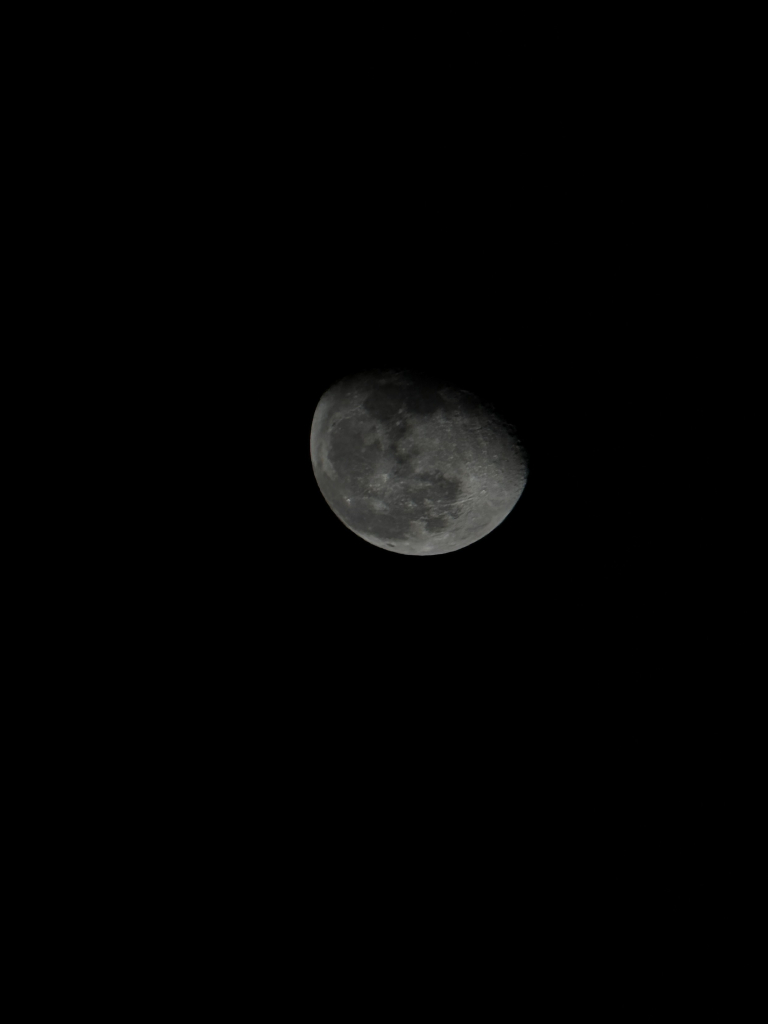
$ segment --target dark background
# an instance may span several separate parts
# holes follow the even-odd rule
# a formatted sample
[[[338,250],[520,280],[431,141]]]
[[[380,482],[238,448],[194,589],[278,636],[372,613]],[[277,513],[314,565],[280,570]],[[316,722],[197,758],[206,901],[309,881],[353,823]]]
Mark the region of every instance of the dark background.
[[[474,673],[480,636],[494,675],[515,655],[546,671],[560,677],[585,646],[592,660],[611,661],[622,631],[619,592],[652,540],[636,523],[650,490],[630,477],[628,415],[652,415],[666,386],[663,373],[643,392],[681,312],[667,301],[670,286],[680,294],[691,282],[672,262],[675,240],[655,238],[663,215],[654,160],[644,140],[637,90],[606,88],[616,71],[588,71],[575,53],[568,62],[507,56],[444,67],[415,59],[393,69],[384,58],[328,62],[312,51],[271,62],[269,74],[234,60],[191,78],[200,92],[180,94],[177,82],[153,97],[152,118],[140,128],[153,144],[127,153],[132,253],[126,309],[130,357],[143,377],[141,391],[151,431],[160,427],[153,464],[171,501],[170,550],[196,551],[181,573],[215,578],[223,630],[256,602],[287,650],[302,636],[300,655],[310,663],[330,635],[361,656],[386,621],[400,662],[413,665],[421,653],[442,665],[430,675]],[[443,559],[390,557],[350,534],[324,504],[312,476],[307,444],[312,415],[323,390],[348,372],[394,362],[445,373],[487,397],[517,426],[531,459],[531,477],[520,503],[502,527],[476,545]],[[387,674],[388,668],[365,659],[368,672]]]
[[[405,870],[417,857],[425,886],[437,884],[439,853],[475,847],[497,866],[511,859],[575,903],[584,896],[583,874],[621,872],[635,855],[651,866],[664,859],[658,836],[683,827],[710,798],[697,746],[708,700],[688,671],[680,635],[687,613],[675,602],[687,567],[678,556],[683,537],[659,467],[677,442],[659,426],[663,408],[677,382],[678,350],[693,305],[708,302],[700,267],[710,225],[697,216],[697,107],[672,87],[676,54],[657,52],[652,70],[627,36],[595,57],[561,24],[532,35],[515,27],[478,49],[425,36],[409,50],[321,44],[307,24],[275,34],[226,32],[226,44],[184,42],[180,26],[156,27],[113,91],[104,90],[93,159],[81,174],[96,214],[86,233],[88,324],[110,340],[82,363],[103,407],[100,460],[113,481],[95,499],[87,524],[104,539],[99,595],[119,586],[120,601],[101,605],[98,634],[125,680],[116,728],[135,725],[134,757],[153,767],[158,818],[188,813],[240,834],[251,850],[256,819],[311,900],[328,891],[324,873],[365,871],[379,855]],[[314,480],[309,453],[311,419],[323,391],[348,372],[394,363],[437,372],[482,395],[516,426],[530,459],[530,477],[518,505],[494,533],[459,553],[422,558],[393,555],[359,540],[329,510]],[[72,127],[57,157],[66,164],[80,144]]]

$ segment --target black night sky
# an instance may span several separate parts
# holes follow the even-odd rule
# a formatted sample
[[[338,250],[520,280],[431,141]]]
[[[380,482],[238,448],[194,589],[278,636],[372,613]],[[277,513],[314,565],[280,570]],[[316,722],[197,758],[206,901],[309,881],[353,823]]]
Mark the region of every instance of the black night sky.
[[[128,214],[141,242],[119,314],[125,329],[125,378],[138,381],[126,424],[133,450],[122,499],[133,524],[123,544],[139,589],[135,605],[165,653],[151,664],[165,679],[152,693],[157,720],[171,723],[183,706],[198,753],[230,779],[233,809],[255,789],[283,793],[279,804],[326,829],[353,830],[386,816],[396,831],[467,820],[477,835],[521,823],[545,859],[583,832],[634,842],[642,821],[690,813],[694,758],[687,745],[690,680],[662,658],[663,639],[677,627],[655,595],[673,591],[683,571],[673,559],[663,580],[652,576],[656,537],[648,523],[665,499],[648,481],[658,437],[630,446],[636,423],[653,424],[665,383],[666,356],[694,278],[675,268],[673,309],[665,267],[675,263],[676,236],[658,244],[663,202],[649,175],[637,92],[615,88],[615,69],[607,78],[550,56],[549,63],[493,58],[444,79],[381,66],[364,78],[367,56],[345,73],[316,61],[251,76],[252,62],[228,56],[217,79],[221,103],[202,88],[187,129],[175,115],[173,139],[162,129],[164,191]],[[393,555],[358,538],[330,511],[315,482],[308,448],[313,413],[325,389],[350,372],[397,364],[439,374],[486,399],[516,428],[529,457],[528,486],[507,519],[487,537],[456,553],[427,557]]]

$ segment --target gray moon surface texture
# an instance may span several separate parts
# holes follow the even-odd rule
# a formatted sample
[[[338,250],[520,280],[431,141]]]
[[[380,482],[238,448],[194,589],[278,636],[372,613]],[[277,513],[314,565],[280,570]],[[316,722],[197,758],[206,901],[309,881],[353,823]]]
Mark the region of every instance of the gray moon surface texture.
[[[525,488],[528,472],[526,455],[512,428],[470,392],[402,370],[383,370],[353,375],[337,382],[322,395],[315,412],[310,434],[310,454],[315,477],[325,500],[341,521],[359,537],[385,550],[408,555],[433,555],[451,552],[468,546],[493,531],[509,515]]]

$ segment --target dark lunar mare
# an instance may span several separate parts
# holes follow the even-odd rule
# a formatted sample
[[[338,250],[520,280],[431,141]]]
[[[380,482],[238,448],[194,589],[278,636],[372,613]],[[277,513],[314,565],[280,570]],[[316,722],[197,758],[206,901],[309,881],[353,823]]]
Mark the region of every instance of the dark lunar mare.
[[[402,372],[393,375],[397,378],[391,382],[380,385],[366,398],[364,405],[371,415],[386,420],[395,418],[402,406],[405,413],[428,416],[442,409],[447,411],[449,407],[447,400],[439,392],[450,387],[448,383],[439,379],[421,374],[406,374]]]
[[[390,395],[385,402],[365,402],[367,409],[387,426],[393,443],[385,452],[378,440],[366,445],[362,443],[360,424],[347,419],[339,421],[333,432],[328,456],[337,474],[336,480],[325,475],[323,489],[332,506],[344,510],[344,517],[355,530],[374,533],[386,540],[403,540],[407,538],[412,519],[423,519],[425,527],[429,532],[440,532],[448,523],[446,515],[435,515],[434,509],[457,501],[461,492],[460,481],[448,479],[440,471],[417,471],[412,463],[419,450],[415,448],[408,457],[395,450],[394,443],[407,433],[408,428],[404,423],[401,427],[385,420],[385,416],[397,415],[398,402],[394,404],[394,414]],[[355,497],[369,492],[368,483],[376,467],[386,454],[392,461],[391,475],[396,483],[399,477],[408,484],[407,492],[390,499],[395,511],[373,511],[361,504]],[[412,401],[408,407],[412,413],[420,404]],[[436,406],[431,402],[420,405],[422,409]]]

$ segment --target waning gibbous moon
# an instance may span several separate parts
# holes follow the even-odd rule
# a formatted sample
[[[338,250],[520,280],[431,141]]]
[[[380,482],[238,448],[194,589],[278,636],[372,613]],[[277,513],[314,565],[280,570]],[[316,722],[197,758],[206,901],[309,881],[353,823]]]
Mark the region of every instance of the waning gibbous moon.
[[[385,550],[412,555],[434,555],[462,549],[490,533],[507,517],[523,493],[528,473],[526,455],[512,428],[473,394],[446,383],[401,370],[379,370],[353,375],[337,382],[322,395],[315,412],[310,435],[310,453],[314,473],[323,496],[338,518],[359,537]]]

